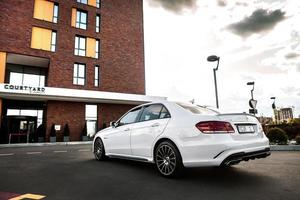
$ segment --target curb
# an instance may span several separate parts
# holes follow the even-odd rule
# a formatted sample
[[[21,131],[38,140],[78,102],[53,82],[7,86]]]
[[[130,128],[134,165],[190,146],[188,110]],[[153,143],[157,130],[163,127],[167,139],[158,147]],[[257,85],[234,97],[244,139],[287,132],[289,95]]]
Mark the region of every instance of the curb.
[[[79,141],[75,142],[59,142],[43,143],[28,143],[12,144],[0,144],[0,148],[6,148],[23,147],[34,147],[51,146],[62,146],[77,145],[88,144],[92,144],[92,141]]]
[[[270,145],[271,152],[272,151],[300,151],[300,145]]]
[[[0,144],[0,148],[7,148],[24,147],[33,147],[52,146],[65,146],[89,144],[91,145],[93,141],[75,141],[73,142],[60,142],[42,143],[29,143],[11,144]],[[300,151],[300,145],[270,145],[270,150],[273,151]]]

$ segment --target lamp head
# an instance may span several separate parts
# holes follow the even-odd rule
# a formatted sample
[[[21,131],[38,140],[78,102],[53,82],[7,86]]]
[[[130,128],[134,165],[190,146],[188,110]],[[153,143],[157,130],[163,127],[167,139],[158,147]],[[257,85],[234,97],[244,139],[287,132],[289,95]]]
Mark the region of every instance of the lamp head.
[[[213,62],[218,61],[220,57],[219,57],[215,55],[210,55],[212,56],[208,56],[207,59],[208,62]]]

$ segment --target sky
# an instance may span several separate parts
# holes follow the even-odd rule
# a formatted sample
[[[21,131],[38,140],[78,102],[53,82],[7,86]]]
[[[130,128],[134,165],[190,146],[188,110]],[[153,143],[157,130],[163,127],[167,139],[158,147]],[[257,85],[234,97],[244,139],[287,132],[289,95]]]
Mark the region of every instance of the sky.
[[[252,86],[248,86],[246,82],[255,81],[254,97],[257,101],[258,116],[273,116],[271,105],[274,101],[269,98],[275,95],[277,107],[293,107],[295,117],[300,116],[300,0],[294,0],[173,0],[144,0],[145,65],[146,69],[146,95],[167,96],[169,100],[188,101],[194,99],[196,104],[215,106],[215,97],[213,73],[213,68],[216,67],[216,62],[207,62],[207,56],[216,55],[220,57],[219,69],[217,73],[218,94],[220,110],[227,112],[248,112]]]

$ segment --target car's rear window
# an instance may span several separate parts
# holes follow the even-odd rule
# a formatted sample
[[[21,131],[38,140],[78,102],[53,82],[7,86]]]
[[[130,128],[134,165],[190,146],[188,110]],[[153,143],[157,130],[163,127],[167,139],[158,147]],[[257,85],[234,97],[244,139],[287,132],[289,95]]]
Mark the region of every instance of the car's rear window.
[[[193,104],[181,103],[177,103],[178,105],[187,110],[195,114],[205,114],[212,115],[219,114],[218,112],[208,108],[200,106]]]

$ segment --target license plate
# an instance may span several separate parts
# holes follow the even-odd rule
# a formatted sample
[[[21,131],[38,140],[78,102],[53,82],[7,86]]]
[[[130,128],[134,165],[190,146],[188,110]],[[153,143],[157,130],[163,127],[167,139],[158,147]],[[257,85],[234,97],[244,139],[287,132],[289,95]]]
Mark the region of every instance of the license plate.
[[[255,131],[254,126],[252,125],[237,125],[238,131],[240,133],[254,133]]]

